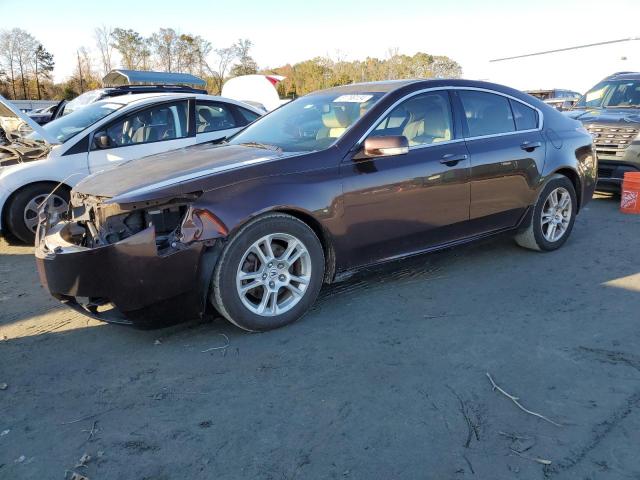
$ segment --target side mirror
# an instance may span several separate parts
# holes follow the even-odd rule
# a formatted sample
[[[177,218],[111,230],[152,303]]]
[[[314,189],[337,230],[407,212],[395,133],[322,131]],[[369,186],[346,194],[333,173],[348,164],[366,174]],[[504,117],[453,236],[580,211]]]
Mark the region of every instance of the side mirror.
[[[391,156],[407,154],[409,150],[409,143],[407,137],[403,136],[382,136],[378,137],[370,137],[365,140],[362,152],[364,158]]]
[[[103,149],[107,148],[111,146],[111,143],[109,138],[106,132],[102,131],[95,134],[94,133],[93,142],[94,144],[97,149]]]

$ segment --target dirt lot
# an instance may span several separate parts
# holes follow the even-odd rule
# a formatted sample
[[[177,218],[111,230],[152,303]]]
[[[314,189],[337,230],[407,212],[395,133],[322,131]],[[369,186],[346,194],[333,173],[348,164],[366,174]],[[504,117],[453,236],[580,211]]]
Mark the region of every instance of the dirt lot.
[[[0,244],[0,382],[8,385],[0,394],[0,479],[64,479],[74,471],[95,479],[401,479],[516,478],[619,479],[640,477],[640,325],[640,218],[618,214],[616,201],[600,197],[579,216],[572,238],[561,251],[541,255],[517,248],[508,237],[381,267],[326,289],[315,309],[298,324],[267,334],[246,334],[220,320],[146,331],[97,323],[58,305],[39,287],[30,248]],[[490,386],[487,371],[506,392],[519,396],[523,406],[562,425],[558,426],[526,413]],[[85,466],[77,466],[84,453],[92,456]],[[225,343],[228,336],[229,347],[202,352]]]

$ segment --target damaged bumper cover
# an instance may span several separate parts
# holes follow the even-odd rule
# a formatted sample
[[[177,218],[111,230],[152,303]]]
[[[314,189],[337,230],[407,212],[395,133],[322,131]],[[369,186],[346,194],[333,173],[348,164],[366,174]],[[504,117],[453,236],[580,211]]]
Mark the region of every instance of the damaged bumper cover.
[[[155,227],[150,226],[133,235],[114,243],[90,248],[68,241],[68,231],[76,226],[76,221],[63,221],[46,230],[41,222],[36,249],[36,262],[41,282],[55,298],[83,313],[103,321],[118,323],[130,323],[142,326],[162,325],[201,317],[205,311],[210,280],[219,249],[219,241],[197,241],[160,253],[157,247]]]

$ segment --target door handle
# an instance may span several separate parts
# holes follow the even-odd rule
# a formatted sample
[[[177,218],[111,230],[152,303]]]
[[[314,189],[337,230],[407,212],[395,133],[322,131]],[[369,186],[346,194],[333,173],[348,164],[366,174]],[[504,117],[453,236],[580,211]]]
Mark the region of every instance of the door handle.
[[[527,151],[527,152],[531,152],[538,148],[542,146],[541,142],[537,141],[536,142],[524,141],[520,146],[521,149]]]
[[[464,154],[457,155],[453,154],[446,154],[441,157],[440,163],[449,166],[454,166],[459,162],[468,159],[468,155]]]

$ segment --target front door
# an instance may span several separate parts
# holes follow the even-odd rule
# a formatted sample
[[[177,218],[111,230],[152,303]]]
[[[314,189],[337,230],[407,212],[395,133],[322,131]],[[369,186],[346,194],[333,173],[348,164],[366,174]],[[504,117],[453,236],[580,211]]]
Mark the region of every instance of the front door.
[[[410,143],[409,152],[402,155],[374,158],[350,159],[342,165],[345,225],[349,226],[346,235],[350,243],[349,268],[421,250],[459,238],[469,216],[470,191],[469,184],[470,161],[466,147],[455,128],[448,91],[439,90],[417,94],[402,102],[376,126],[369,136],[405,135]]]
[[[527,209],[534,201],[535,190],[544,166],[546,144],[539,128],[540,121],[538,111],[515,99],[495,93],[473,90],[457,90],[453,97],[458,96],[465,121],[465,137],[471,160],[471,191],[470,226],[472,233],[478,234],[515,226]]]
[[[110,168],[124,161],[186,147],[195,144],[194,129],[189,127],[189,104],[187,100],[162,103],[133,112],[116,120],[105,127],[94,133],[88,163],[89,169],[91,173]],[[105,144],[100,145],[96,138],[106,134],[107,140]]]

